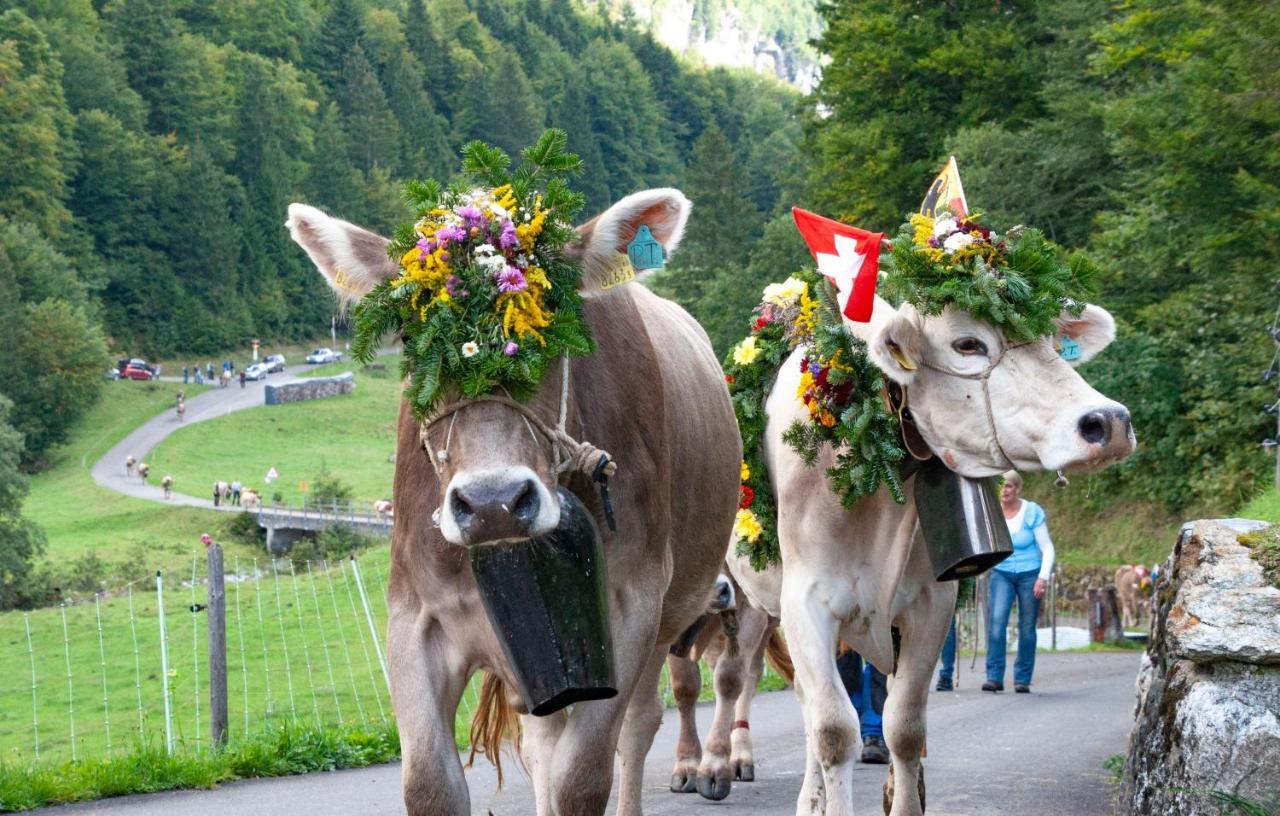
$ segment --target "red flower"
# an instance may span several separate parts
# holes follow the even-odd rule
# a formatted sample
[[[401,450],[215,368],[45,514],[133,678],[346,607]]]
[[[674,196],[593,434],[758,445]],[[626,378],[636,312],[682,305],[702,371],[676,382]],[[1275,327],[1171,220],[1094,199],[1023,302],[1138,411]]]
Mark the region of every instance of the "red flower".
[[[752,330],[757,332],[768,326],[770,322],[767,318],[760,316],[755,321],[753,324]]]
[[[734,375],[728,374],[724,376],[726,383],[731,384],[735,382],[735,378]]]
[[[745,485],[740,485],[740,494],[739,509],[748,509],[751,505],[754,499],[754,491],[749,487]]]

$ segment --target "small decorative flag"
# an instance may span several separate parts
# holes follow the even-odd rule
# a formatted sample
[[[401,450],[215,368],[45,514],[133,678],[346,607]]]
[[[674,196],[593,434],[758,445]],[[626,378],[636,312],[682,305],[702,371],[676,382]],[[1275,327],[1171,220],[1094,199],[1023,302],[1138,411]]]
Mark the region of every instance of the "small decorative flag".
[[[819,271],[836,287],[838,304],[843,315],[854,322],[867,322],[871,319],[878,273],[878,260],[883,234],[870,232],[823,217],[799,208],[793,208],[792,212],[798,229],[812,253]]]
[[[963,218],[968,215],[967,205],[955,158],[950,157],[942,170],[932,183],[920,207],[920,214],[933,218],[939,209],[945,209],[953,215]]]

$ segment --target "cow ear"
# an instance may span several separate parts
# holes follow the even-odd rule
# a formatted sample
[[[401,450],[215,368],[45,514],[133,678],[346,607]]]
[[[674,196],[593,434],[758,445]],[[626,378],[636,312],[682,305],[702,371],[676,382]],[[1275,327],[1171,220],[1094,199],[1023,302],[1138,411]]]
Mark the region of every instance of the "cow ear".
[[[1115,339],[1115,320],[1105,309],[1089,303],[1077,317],[1064,310],[1056,320],[1059,345],[1065,345],[1066,338],[1079,347],[1078,355],[1064,354],[1072,366],[1077,366],[1090,360],[1108,346]]]
[[[294,203],[289,205],[286,225],[293,240],[303,248],[325,278],[344,306],[361,298],[379,283],[400,273],[396,265],[387,255],[387,239],[343,220],[331,217],[318,209],[304,204]]]
[[[643,226],[661,247],[663,256],[668,259],[679,245],[691,210],[691,202],[678,190],[671,188],[657,188],[634,193],[618,201],[603,213],[578,227],[578,238],[565,247],[566,256],[581,263],[583,271],[581,290],[585,292],[595,291],[633,279],[632,275],[642,275],[649,270],[632,270],[627,251]]]
[[[888,377],[901,385],[910,385],[922,360],[923,333],[920,316],[910,305],[905,305],[883,320],[872,335],[868,345],[869,353],[873,362]]]

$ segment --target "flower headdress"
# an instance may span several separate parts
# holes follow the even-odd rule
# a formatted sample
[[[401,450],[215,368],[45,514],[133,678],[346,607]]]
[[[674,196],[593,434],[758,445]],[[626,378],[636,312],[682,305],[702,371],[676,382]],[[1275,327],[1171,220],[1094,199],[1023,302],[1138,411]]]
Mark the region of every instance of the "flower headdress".
[[[890,300],[910,303],[923,315],[937,315],[948,307],[966,312],[999,328],[1010,342],[1021,342],[1051,334],[1063,309],[1078,315],[1095,291],[1096,268],[1079,253],[1066,258],[1064,252],[1035,229],[1016,227],[1001,235],[979,222],[976,216],[956,216],[944,210],[935,217],[915,213],[903,224],[893,243],[881,289]]]
[[[398,229],[387,250],[400,267],[400,275],[375,287],[354,308],[355,329],[354,356],[363,362],[374,358],[382,335],[397,330],[403,339],[402,376],[410,379],[405,393],[419,419],[437,406],[444,385],[455,387],[463,398],[474,398],[501,387],[517,399],[529,398],[550,362],[561,356],[587,354],[595,347],[583,320],[577,288],[582,269],[564,256],[563,248],[576,234],[571,220],[583,204],[582,196],[569,188],[563,176],[578,169],[579,157],[566,151],[566,133],[551,129],[522,153],[524,163],[513,173],[510,157],[498,148],[476,141],[463,148],[463,178],[447,189],[434,180],[409,183],[405,194],[416,220]]]

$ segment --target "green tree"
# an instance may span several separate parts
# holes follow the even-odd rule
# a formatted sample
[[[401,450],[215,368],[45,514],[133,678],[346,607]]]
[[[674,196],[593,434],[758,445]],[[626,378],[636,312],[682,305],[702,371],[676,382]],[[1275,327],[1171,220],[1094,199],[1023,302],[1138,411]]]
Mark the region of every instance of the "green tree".
[[[348,55],[344,65],[335,97],[344,115],[350,141],[351,157],[354,164],[367,174],[375,165],[390,168],[399,167],[398,154],[400,136],[399,127],[379,80],[362,47],[357,43]]]
[[[307,66],[319,77],[330,92],[334,93],[340,84],[348,56],[359,42],[362,34],[361,9],[354,0],[334,0],[324,18],[315,42],[308,55]]]
[[[23,436],[9,424],[9,416],[13,406],[10,400],[0,394],[0,609],[9,609],[22,605],[29,600],[28,592],[35,559],[43,553],[45,540],[41,529],[20,514],[22,503],[28,491],[28,484],[20,469],[23,450]]]

